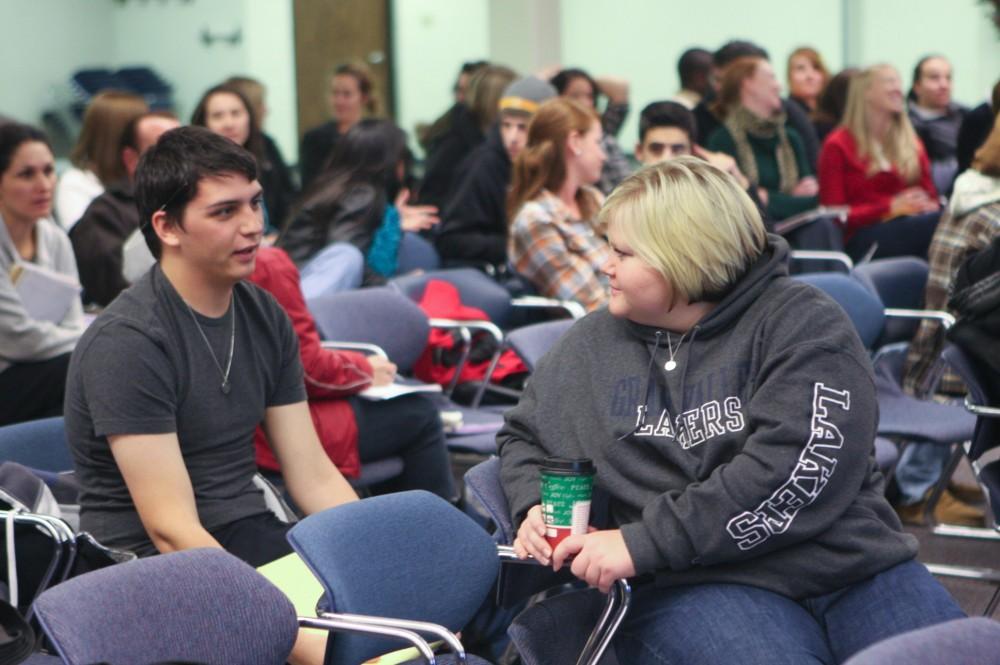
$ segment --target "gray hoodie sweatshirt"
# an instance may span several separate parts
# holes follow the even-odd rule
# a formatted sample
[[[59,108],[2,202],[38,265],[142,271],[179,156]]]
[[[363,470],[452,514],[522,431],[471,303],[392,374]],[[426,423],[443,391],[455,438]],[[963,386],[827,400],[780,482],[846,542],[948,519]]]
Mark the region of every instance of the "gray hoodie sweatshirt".
[[[638,574],[654,573],[659,584],[726,582],[763,587],[796,599],[827,593],[864,579],[916,555],[916,540],[904,532],[883,494],[883,479],[872,458],[878,412],[870,362],[845,312],[819,290],[787,277],[787,243],[772,235],[768,248],[718,306],[691,330],[680,345],[673,336],[675,370],[663,369],[670,357],[665,332],[616,318],[604,308],[579,321],[538,365],[518,406],[511,410],[498,437],[504,487],[516,522],[540,500],[538,467],[546,455],[592,458],[597,466],[596,489],[608,498],[608,527],[620,528]]]

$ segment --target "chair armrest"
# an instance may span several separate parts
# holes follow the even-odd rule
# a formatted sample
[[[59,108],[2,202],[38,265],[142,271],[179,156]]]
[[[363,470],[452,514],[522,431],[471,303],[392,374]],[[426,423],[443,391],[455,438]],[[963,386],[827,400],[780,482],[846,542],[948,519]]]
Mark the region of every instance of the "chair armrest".
[[[456,660],[461,663],[466,663],[466,653],[464,647],[458,637],[444,626],[435,623],[411,620],[363,615],[321,612],[320,618],[341,619],[371,626],[394,628],[410,631],[419,634],[427,634],[432,635],[447,643],[451,650],[456,656]]]
[[[410,643],[430,665],[435,665],[436,661],[432,650],[428,643],[414,631],[405,629],[378,625],[344,618],[340,615],[326,614],[322,618],[302,617],[297,617],[299,626],[304,627],[321,629],[333,632],[352,632],[376,635],[398,639]]]
[[[948,312],[937,310],[927,310],[894,308],[886,308],[884,311],[886,317],[915,319],[930,320],[935,320],[941,323],[946,331],[955,324],[955,317]]]
[[[330,341],[321,341],[322,348],[327,349],[349,350],[362,351],[367,352],[371,355],[375,355],[388,360],[388,355],[381,347],[375,344],[362,342],[354,342]]]
[[[847,273],[854,269],[854,261],[845,253],[836,251],[824,250],[792,250],[790,256],[792,260],[825,260],[838,262],[845,266]]]
[[[464,349],[459,362],[456,367],[453,379],[445,391],[446,395],[451,396],[458,382],[471,351],[471,331],[484,332],[492,336],[497,346],[497,350],[490,365],[491,371],[501,352],[504,342],[504,336],[500,328],[488,320],[475,320],[463,321],[440,318],[431,318],[427,321],[432,327],[457,331],[461,336]]]
[[[536,296],[522,296],[511,300],[512,307],[531,308],[549,308],[562,309],[568,314],[570,318],[577,319],[581,318],[586,315],[586,310],[578,302],[570,300],[565,300]]]
[[[613,639],[616,632],[628,611],[631,601],[631,585],[627,579],[619,579],[612,585],[612,589],[607,598],[606,604],[577,661],[577,665],[597,665]],[[513,563],[542,566],[541,563],[532,558],[524,559],[517,558],[512,545],[497,545],[498,555],[502,563]]]
[[[967,411],[977,416],[992,418],[1000,418],[1000,407],[996,407],[977,404],[972,401],[968,395],[965,398],[964,404]]]

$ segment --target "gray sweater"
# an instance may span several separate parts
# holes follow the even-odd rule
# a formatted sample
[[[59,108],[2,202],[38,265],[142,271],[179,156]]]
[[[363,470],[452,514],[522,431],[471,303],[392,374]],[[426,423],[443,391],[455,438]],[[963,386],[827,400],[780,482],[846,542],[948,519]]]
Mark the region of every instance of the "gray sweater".
[[[60,323],[31,319],[10,279],[10,269],[16,263],[21,261],[2,217],[0,217],[0,372],[15,363],[45,360],[72,351],[84,328],[84,319],[81,301],[77,298]],[[37,248],[34,263],[78,279],[77,268],[71,244],[65,232],[49,219],[39,219],[35,227]]]
[[[664,371],[669,355],[665,332],[618,319],[602,309],[579,321],[538,365],[518,406],[511,410],[498,437],[504,487],[516,522],[539,500],[538,466],[546,455],[592,458],[597,466],[596,488],[608,498],[606,527],[620,528],[638,574],[655,574],[658,584],[737,583],[765,588],[796,599],[827,593],[871,576],[916,555],[916,539],[902,532],[898,519],[883,496],[883,478],[874,463],[873,448],[878,412],[871,365],[849,319],[839,306],[815,288],[787,277],[787,243],[773,235],[768,249],[720,303],[678,344],[674,334],[675,370]]]

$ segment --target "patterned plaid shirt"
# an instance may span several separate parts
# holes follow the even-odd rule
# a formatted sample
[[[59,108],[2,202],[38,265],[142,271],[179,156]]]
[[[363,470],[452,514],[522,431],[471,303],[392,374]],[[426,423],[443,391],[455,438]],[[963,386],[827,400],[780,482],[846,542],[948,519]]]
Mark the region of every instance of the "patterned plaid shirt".
[[[606,278],[600,271],[601,267],[610,257],[610,248],[603,234],[591,221],[573,219],[566,205],[552,193],[543,190],[537,198],[523,205],[512,224],[509,243],[509,257],[517,272],[531,281],[543,296],[577,301],[589,311],[604,305],[608,298]],[[587,192],[601,202],[603,197],[595,190],[588,187]]]
[[[996,236],[1000,235],[1000,201],[994,201],[963,215],[953,215],[950,210],[943,215],[935,232],[929,251],[929,275],[925,293],[925,309],[947,310],[947,304],[954,278],[962,262],[972,253],[980,250],[989,245]],[[904,375],[903,388],[909,393],[923,398],[929,391],[929,385],[935,361],[943,347],[944,341],[940,324],[936,321],[923,320],[909,347]],[[953,395],[960,395],[966,392],[965,387],[957,376],[950,372],[945,372],[938,386],[938,392]]]

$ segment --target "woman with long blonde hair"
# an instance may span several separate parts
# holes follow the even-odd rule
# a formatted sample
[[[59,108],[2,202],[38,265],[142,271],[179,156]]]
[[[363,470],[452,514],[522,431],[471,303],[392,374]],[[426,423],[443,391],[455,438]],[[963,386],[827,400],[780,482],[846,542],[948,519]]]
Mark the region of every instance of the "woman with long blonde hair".
[[[851,80],[843,122],[826,138],[819,161],[820,201],[823,205],[850,207],[845,236],[847,253],[859,258],[877,244],[876,257],[911,255],[925,257],[938,220],[940,205],[931,176],[929,160],[907,117],[900,77],[892,66],[883,64],[866,68]]]
[[[516,270],[534,284],[542,295],[577,301],[590,311],[608,302],[607,288],[599,270],[610,254],[608,245],[596,223],[596,214],[604,198],[593,186],[599,179],[606,156],[600,145],[602,134],[600,120],[594,110],[568,98],[556,98],[541,104],[529,127],[527,144],[514,161],[511,193],[508,198],[507,209],[511,215],[509,258]]]

